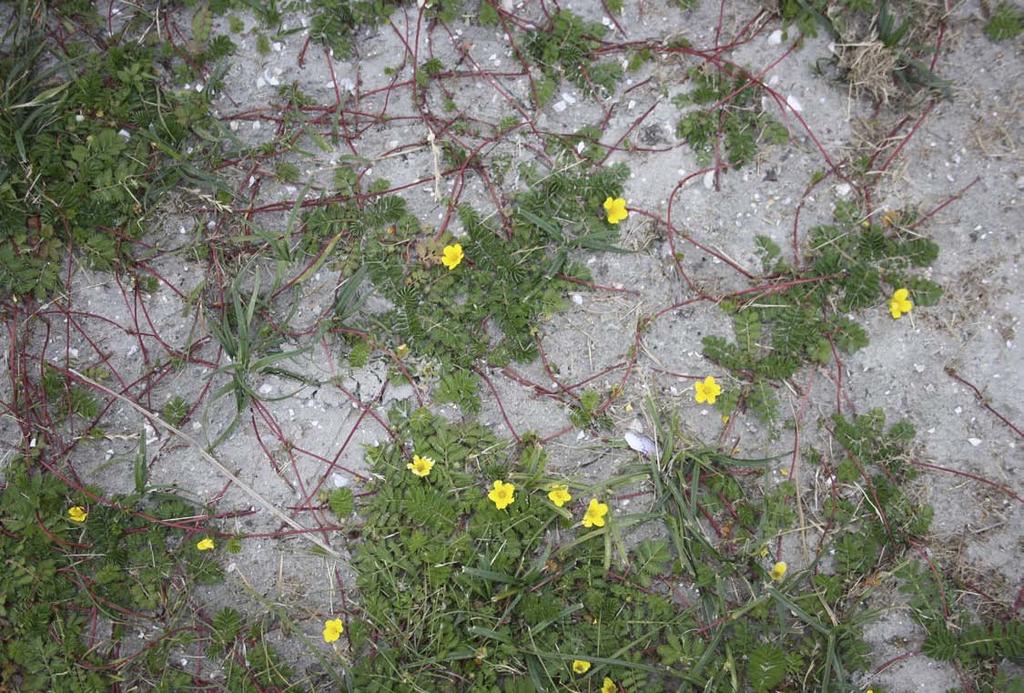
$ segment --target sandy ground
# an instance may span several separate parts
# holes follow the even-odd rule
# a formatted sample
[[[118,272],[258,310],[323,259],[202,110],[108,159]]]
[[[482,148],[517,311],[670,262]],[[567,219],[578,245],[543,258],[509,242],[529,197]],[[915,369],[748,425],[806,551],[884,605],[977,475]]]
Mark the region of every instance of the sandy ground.
[[[964,576],[1001,604],[1012,604],[1023,586],[1022,505],[994,487],[956,473],[975,475],[1023,495],[1021,437],[982,406],[969,388],[945,373],[952,367],[1011,422],[1024,422],[1024,369],[1017,334],[1022,313],[1020,265],[1024,200],[1021,39],[996,45],[983,37],[979,3],[965,2],[950,13],[937,70],[951,85],[953,99],[937,102],[884,177],[875,198],[876,213],[903,208],[933,209],[973,183],[959,199],[936,213],[921,230],[943,249],[929,276],[946,288],[942,302],[897,322],[881,306],[864,316],[872,344],[841,364],[846,414],[883,407],[892,421],[905,416],[918,428],[919,460],[947,469],[923,474],[917,488],[936,510],[928,552],[958,565]],[[612,145],[639,123],[652,152],[612,154],[633,170],[625,193],[630,207],[665,217],[671,200],[673,225],[755,273],[754,234],[768,234],[786,249],[798,205],[801,231],[825,219],[850,189],[829,179],[803,200],[812,173],[849,156],[869,129],[885,131],[904,112],[917,119],[920,103],[875,113],[868,102],[851,98],[847,86],[813,70],[831,54],[827,39],[812,39],[795,51],[769,20],[727,57],[756,71],[789,105],[773,112],[792,132],[788,145],[762,147],[755,165],[714,178],[700,175],[676,192],[678,181],[702,167],[674,133],[679,111],[671,102],[691,61],[656,61],[629,75],[615,95],[600,101],[586,99],[567,81],[534,122],[543,131],[572,132],[614,108],[601,140]],[[214,271],[186,251],[193,241],[223,243],[234,232],[223,215],[199,212],[185,195],[155,221],[149,241],[162,251],[149,265],[167,281],[154,295],[140,295],[108,276],[75,266],[70,296],[80,314],[73,323],[55,319],[49,343],[38,342],[37,353],[55,362],[94,365],[103,359],[142,405],[157,411],[174,395],[197,404],[183,429],[204,442],[215,438],[233,417],[234,401],[212,395],[227,379],[215,370],[229,363],[209,334],[211,312],[184,299],[203,282],[216,283]],[[380,358],[353,370],[337,341],[296,338],[291,347],[306,349],[286,366],[322,384],[305,386],[272,375],[252,384],[263,400],[245,412],[216,455],[262,496],[306,526],[335,526],[328,512],[306,510],[318,487],[349,486],[358,492],[366,481],[365,447],[386,441],[388,433],[378,421],[392,400],[414,397],[413,387],[386,385],[387,363]],[[314,44],[304,50],[304,31],[279,36],[268,55],[259,55],[249,16],[215,108],[233,133],[246,143],[270,142],[277,136],[272,116],[278,86],[295,82],[315,103],[332,106],[337,98],[365,113],[387,112],[395,120],[367,128],[355,141],[359,156],[374,159],[372,174],[398,185],[420,181],[404,194],[424,223],[443,223],[447,209],[433,199],[433,161],[422,122],[399,118],[416,114],[407,87],[384,98],[379,90],[410,75],[408,64],[393,78],[384,68],[402,66],[403,41],[416,42],[415,9],[360,37],[357,58],[332,57]],[[537,395],[499,370],[487,371],[505,413],[485,387],[482,421],[504,437],[531,430],[548,437],[553,466],[566,473],[600,478],[633,458],[620,437],[629,426],[644,425],[641,406],[648,395],[679,409],[692,436],[715,441],[724,427],[717,412],[692,403],[692,381],[664,374],[711,372],[700,351],[703,335],[730,335],[729,321],[716,306],[704,303],[667,312],[643,335],[639,359],[612,410],[613,432],[571,431],[566,405]],[[626,360],[639,319],[691,296],[674,270],[667,238],[637,213],[621,226],[626,255],[581,254],[598,284],[623,290],[573,293],[569,309],[541,326],[544,352],[559,367],[559,383],[576,383]],[[103,421],[109,438],[81,443],[75,462],[82,477],[113,492],[130,489],[132,456],[140,433],[149,438],[151,483],[174,485],[223,512],[241,511],[224,530],[258,534],[278,531],[282,525],[177,438],[150,428],[132,411],[114,405]],[[250,538],[228,562],[228,582],[203,594],[211,606],[286,604],[307,634],[316,638],[321,615],[335,611],[345,585],[353,584],[344,535],[324,534],[340,558],[315,557],[301,538]],[[439,28],[421,31],[418,51],[453,65],[467,48],[463,69],[516,72],[519,67],[502,32],[457,21],[451,37]],[[686,15],[659,2],[629,3],[618,21],[630,40],[680,34],[697,47],[714,47],[719,4],[706,1]],[[494,123],[528,101],[528,84],[520,76],[445,80],[459,112]],[[878,594],[886,613],[867,633],[876,666],[920,647],[922,633],[893,594]],[[866,679],[894,691],[937,691],[959,685],[953,668],[916,653]],[[282,185],[258,167],[226,172],[253,206],[284,201],[286,212],[255,216],[256,229],[281,229],[301,185]],[[806,395],[783,402],[816,440],[815,422],[835,410],[834,367],[797,375]],[[716,258],[687,245],[683,267],[707,287],[725,291],[745,288],[742,277]],[[770,435],[756,420],[733,421],[728,440],[743,454],[788,452],[792,434]],[[340,274],[327,265],[307,284],[292,323],[299,329],[329,307]],[[327,184],[334,166],[353,151],[342,147],[307,158],[288,154],[306,177]],[[722,18],[722,44],[759,13],[756,3],[729,2]],[[524,129],[494,149],[517,163],[530,160],[537,138]],[[480,180],[468,176],[461,199],[484,209],[494,209]],[[551,379],[540,363],[513,366],[518,375],[549,386]],[[602,20],[601,3],[579,0],[566,6],[589,19]],[[194,363],[172,371],[167,358],[191,345]],[[588,385],[604,391],[622,379],[619,368]],[[447,195],[461,182],[453,176],[441,181]],[[303,655],[286,641],[276,644],[296,658]],[[512,168],[505,189],[521,187]],[[524,19],[540,16],[530,7],[517,10]],[[441,113],[437,88],[428,102]],[[787,559],[800,563],[798,546]]]

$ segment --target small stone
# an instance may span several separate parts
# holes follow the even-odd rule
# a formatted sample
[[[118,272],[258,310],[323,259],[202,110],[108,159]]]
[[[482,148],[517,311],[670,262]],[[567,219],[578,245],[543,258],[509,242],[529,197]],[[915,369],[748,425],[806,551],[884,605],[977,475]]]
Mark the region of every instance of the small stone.
[[[782,31],[778,29],[771,33],[766,41],[770,45],[777,45],[781,44],[782,40]]]
[[[982,442],[982,440],[978,438],[969,438],[968,441],[971,445],[971,446],[975,447],[979,446]]]
[[[918,373],[922,373],[924,372],[926,368],[924,364],[914,364],[914,370]]]
[[[802,112],[802,106],[795,96],[791,95],[787,95],[786,100],[787,105],[794,111],[798,113]]]

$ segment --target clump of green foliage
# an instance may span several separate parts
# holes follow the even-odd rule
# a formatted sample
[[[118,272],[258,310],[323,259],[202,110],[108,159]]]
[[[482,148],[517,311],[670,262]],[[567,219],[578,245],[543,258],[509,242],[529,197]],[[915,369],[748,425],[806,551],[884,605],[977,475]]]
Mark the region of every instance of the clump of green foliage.
[[[627,467],[599,488],[551,478],[545,471],[546,452],[529,434],[517,447],[502,444],[478,424],[451,424],[426,410],[397,406],[389,416],[400,441],[368,449],[376,481],[358,510],[366,520],[354,559],[362,603],[349,620],[347,632],[353,653],[349,685],[360,691],[409,691],[435,686],[482,690],[551,690],[563,685],[597,686],[606,676],[626,690],[774,690],[792,685],[819,688],[848,685],[867,662],[860,631],[871,615],[853,594],[866,577],[898,560],[911,541],[927,530],[931,510],[911,503],[901,488],[910,477],[906,461],[914,430],[902,422],[886,429],[880,412],[835,423],[838,441],[869,478],[876,505],[867,506],[840,492],[829,509],[837,527],[863,526],[873,537],[884,516],[899,539],[848,547],[836,569],[818,564],[847,532],[826,536],[810,569],[772,581],[768,546],[793,527],[796,488],[789,480],[760,490],[737,472],[770,469],[772,460],[740,460],[693,444],[683,435],[676,416],[654,411],[661,451],[659,459]],[[646,481],[655,493],[643,512],[628,514],[614,505],[604,527],[585,528],[573,523],[591,497],[607,500],[613,489]],[[485,496],[494,479],[516,484],[515,502],[499,511]],[[625,548],[624,531],[646,521],[658,524],[664,536]],[[561,509],[549,502],[546,493],[554,482],[568,483],[575,500]],[[418,478],[405,469],[413,453],[436,460],[429,477]],[[593,664],[585,675],[573,674],[570,663],[578,658]]]
[[[0,688],[19,691],[104,690],[118,682],[145,680],[169,690],[191,687],[193,675],[168,657],[193,639],[175,627],[192,613],[187,601],[189,586],[221,581],[221,569],[206,555],[196,551],[185,531],[163,521],[196,516],[195,507],[170,493],[147,491],[143,482],[135,494],[116,496],[101,504],[88,495],[70,491],[54,474],[42,473],[20,458],[4,469],[6,482],[0,494],[0,552],[4,557],[4,569],[0,574],[0,622],[5,636],[0,640]],[[153,617],[158,611],[169,628],[150,643],[143,657],[117,657],[118,644],[137,637],[132,623]],[[89,509],[85,523],[71,522],[67,509],[76,505]],[[98,640],[94,618],[109,624],[109,636]]]
[[[843,528],[836,533],[833,542],[835,565],[835,575],[820,580],[825,587],[837,580],[873,571],[887,551],[894,550],[898,552],[908,548],[914,540],[924,535],[931,523],[932,513],[930,506],[918,506],[905,492],[904,485],[916,477],[915,469],[909,465],[909,447],[915,435],[914,427],[904,420],[886,428],[884,413],[876,409],[849,420],[837,415],[833,417],[833,435],[846,453],[832,471],[840,484],[863,483],[871,501],[880,511],[859,516],[856,507],[863,499],[855,497],[838,496],[825,502],[824,512],[834,526]]]
[[[579,173],[567,169],[542,176],[534,171],[523,171],[531,189],[516,196],[510,213],[500,225],[497,218],[485,219],[470,206],[459,207],[458,218],[465,233],[463,238],[434,237],[408,209],[404,197],[385,195],[361,207],[354,201],[326,205],[305,216],[303,232],[313,247],[326,242],[339,228],[348,230],[344,248],[348,255],[339,263],[346,274],[364,266],[375,287],[394,307],[376,318],[379,343],[406,344],[417,357],[427,357],[464,370],[483,357],[494,366],[513,361],[529,361],[537,356],[535,333],[538,323],[566,305],[564,294],[578,281],[590,279],[586,268],[568,258],[573,249],[614,249],[618,232],[599,214],[605,197],[619,195],[629,169],[620,165]],[[438,261],[445,245],[458,241],[463,247],[466,260],[452,271]],[[460,395],[459,402],[469,404],[470,400]]]
[[[782,124],[770,117],[761,106],[761,90],[744,75],[729,77],[716,68],[706,65],[688,71],[695,88],[673,98],[673,104],[682,109],[692,105],[703,106],[710,103],[715,106],[690,111],[677,122],[676,136],[685,140],[695,153],[699,164],[705,166],[710,164],[721,136],[727,160],[733,168],[740,168],[753,161],[759,143],[783,144],[788,141],[788,132]]]
[[[606,411],[602,411],[600,406],[602,402],[601,394],[597,390],[588,389],[582,391],[579,396],[578,401],[570,410],[570,421],[578,428],[582,429],[594,426],[611,429],[611,418]]]
[[[44,371],[42,379],[43,392],[49,405],[49,410],[55,422],[60,422],[72,416],[78,416],[87,421],[91,420],[97,416],[100,410],[100,405],[98,401],[89,389],[73,383],[56,369],[48,366]]]
[[[534,96],[539,106],[549,102],[562,76],[580,88],[583,93],[589,95],[602,90],[607,94],[614,93],[617,81],[622,77],[622,67],[615,61],[598,62],[593,54],[601,45],[601,39],[608,30],[602,24],[587,21],[567,10],[560,10],[552,15],[549,24],[528,34],[525,43],[526,52],[537,62],[545,78],[537,83]]]
[[[795,24],[800,33],[812,37],[817,37],[819,25],[831,29],[830,23],[825,14],[830,0],[778,0],[776,10],[784,25]]]
[[[88,51],[78,43],[69,43],[62,52],[43,37],[44,25],[9,34],[9,43],[0,52],[0,294],[45,298],[61,290],[62,261],[70,248],[79,252],[91,266],[109,270],[129,264],[133,242],[142,234],[144,215],[161,192],[188,175],[183,143],[197,125],[209,123],[207,93],[168,90],[159,49],[148,44],[114,38],[103,52]]]
[[[424,410],[395,410],[390,419],[410,448],[390,444],[368,450],[374,471],[382,480],[361,512],[367,519],[354,561],[363,602],[360,616],[349,623],[350,640],[356,656],[350,673],[354,689],[370,691],[410,691],[422,687],[459,687],[477,690],[547,690],[579,680],[570,667],[574,658],[592,662],[591,681],[606,675],[622,681],[657,670],[639,656],[644,647],[662,642],[660,632],[672,625],[685,630],[686,624],[668,596],[639,589],[640,580],[648,581],[669,560],[664,546],[642,545],[648,556],[643,568],[623,579],[609,579],[604,567],[606,529],[584,530],[571,546],[554,546],[549,534],[567,531],[567,513],[546,500],[545,451],[533,441],[511,450],[478,425],[454,426]],[[515,503],[500,511],[485,497],[492,480],[513,481],[516,486]],[[404,469],[411,450],[437,461],[429,477],[419,479]]]
[[[810,230],[804,270],[797,270],[782,258],[780,248],[768,237],[757,237],[758,248],[768,280],[788,286],[777,291],[767,287],[764,294],[751,294],[721,302],[721,307],[732,317],[734,341],[711,335],[703,340],[704,356],[731,371],[744,384],[741,392],[715,403],[726,414],[739,404],[749,407],[763,420],[775,421],[778,409],[773,383],[791,377],[805,364],[828,364],[836,352],[851,354],[869,344],[866,330],[847,314],[878,305],[897,288],[907,288],[916,307],[934,306],[942,294],[941,286],[913,271],[930,265],[938,256],[938,246],[932,241],[908,230],[916,215],[906,211],[890,222],[879,224],[861,220],[857,204],[841,201],[836,205],[833,224],[816,227]]]
[[[1024,10],[1019,9],[1006,2],[999,4],[990,17],[984,28],[984,32],[988,38],[994,41],[1001,41],[1015,38],[1024,32]]]
[[[948,572],[916,560],[907,562],[895,572],[901,591],[909,597],[911,617],[927,631],[921,652],[933,659],[952,662],[977,690],[1018,692],[1024,689],[1024,681],[1013,675],[1011,667],[1024,665],[1024,626],[1012,611],[1006,610],[980,618],[961,602],[949,599],[959,591],[974,592],[974,588],[962,584]]]
[[[357,31],[362,27],[371,27],[386,23],[394,11],[404,4],[398,0],[313,0],[310,9],[313,17],[310,26],[310,36],[328,46],[340,55],[348,55],[352,48],[352,42]],[[462,8],[462,0],[433,0],[426,5],[427,16],[449,23],[456,19]]]

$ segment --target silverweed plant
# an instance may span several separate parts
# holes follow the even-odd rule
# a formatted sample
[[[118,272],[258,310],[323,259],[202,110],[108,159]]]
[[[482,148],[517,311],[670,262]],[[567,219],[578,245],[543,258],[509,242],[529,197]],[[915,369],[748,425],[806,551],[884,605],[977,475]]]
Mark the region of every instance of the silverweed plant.
[[[728,59],[724,42],[700,66],[661,58],[702,55],[685,38],[616,42],[625,3],[608,0],[609,28],[551,4],[526,17],[498,2],[363,0],[188,0],[139,6],[115,22],[85,2],[25,2],[0,48],[0,290],[17,336],[76,317],[64,275],[69,262],[131,275],[141,305],[172,282],[144,272],[146,260],[177,252],[138,243],[163,193],[177,189],[198,200],[194,243],[179,252],[208,274],[179,297],[201,317],[185,346],[151,358],[124,394],[163,403],[161,419],[175,427],[227,396],[235,405],[223,427],[196,421],[218,445],[251,424],[268,454],[295,458],[310,445],[276,427],[271,396],[259,386],[271,375],[303,388],[342,387],[351,371],[319,383],[293,358],[321,348],[356,370],[385,363],[387,385],[413,380],[421,406],[362,400],[362,415],[376,417],[390,438],[364,451],[371,472],[352,487],[318,488],[288,511],[333,522],[308,529],[348,550],[350,565],[335,565],[342,598],[323,611],[299,610],[240,581],[243,596],[225,605],[196,589],[222,580],[221,563],[243,548],[242,538],[218,530],[217,514],[170,488],[150,487],[143,431],[133,467],[135,492],[110,495],[79,483],[72,459],[92,442],[119,435],[106,401],[69,372],[114,385],[117,355],[71,356],[60,369],[47,340],[37,364],[12,346],[12,413],[24,435],[1,489],[0,690],[99,690],[602,691],[875,691],[864,631],[875,619],[873,587],[903,592],[923,633],[920,653],[956,664],[968,690],[1020,691],[1009,665],[1022,663],[1022,634],[1011,610],[971,603],[974,586],[922,550],[933,512],[918,500],[913,426],[875,411],[818,418],[822,442],[791,451],[825,492],[814,502],[780,457],[751,459],[693,436],[678,409],[651,400],[645,408],[658,442],[631,448],[605,437],[629,378],[608,388],[598,377],[547,395],[568,407],[568,430],[585,428],[620,465],[593,481],[555,470],[553,447],[531,432],[505,440],[479,422],[488,370],[539,358],[545,320],[568,307],[566,292],[595,286],[581,257],[619,252],[619,225],[660,217],[625,199],[629,168],[605,160],[635,154],[645,114],[613,145],[606,143],[625,78],[667,75],[694,88],[678,98],[677,137],[717,171],[754,165],[789,136],[760,104],[768,89]],[[940,298],[941,288],[922,275],[939,253],[912,209],[871,216],[860,203],[839,202],[832,221],[793,238],[791,254],[766,237],[753,238],[764,270],[751,290],[713,298],[733,327],[732,339],[705,338],[704,356],[727,373],[702,374],[693,389],[695,402],[717,407],[726,422],[747,412],[777,425],[783,390],[802,369],[833,366],[868,343],[869,310],[897,329]],[[414,45],[383,73],[393,81],[379,91],[363,82],[325,105],[296,83],[280,85],[271,105],[234,115],[276,128],[273,138],[248,147],[208,112],[236,43],[215,31],[219,18],[266,59],[292,34],[304,31],[299,66],[311,50],[358,58],[360,32],[400,30],[402,14],[433,40]],[[781,17],[804,31],[876,27],[885,82],[937,86],[916,61],[929,54],[903,2],[778,2]],[[433,153],[434,199],[444,221],[428,224],[399,184],[369,177],[376,162],[356,133],[384,132],[397,123],[428,126],[431,137],[413,146]],[[473,65],[470,33],[443,53],[438,36],[473,20],[502,30],[524,91],[487,117],[460,105],[459,80],[503,77]],[[535,117],[565,81],[603,109],[605,117],[558,132]],[[246,198],[224,179],[245,170],[302,191],[286,202]],[[337,285],[314,325],[294,326],[320,270],[337,273]],[[161,378],[199,367],[214,383],[202,392],[160,392]],[[494,207],[454,187],[446,198],[440,186],[454,175],[484,182]],[[1020,30],[1002,5],[985,30],[993,40],[1011,40]],[[374,98],[411,93],[412,117],[374,109]],[[306,161],[346,147],[329,176],[314,179]],[[662,313],[641,319],[623,365],[640,366],[642,333]],[[50,319],[25,318],[22,306],[58,296]],[[124,333],[165,345],[140,322]],[[499,147],[519,137],[532,159]],[[441,417],[436,404],[456,404],[462,416]],[[262,221],[268,211],[288,218],[281,228]],[[868,182],[872,155],[853,164]],[[205,84],[203,92],[176,88],[186,80]],[[765,28],[760,12],[744,42]],[[674,0],[673,7],[692,11],[696,0]],[[172,42],[150,26],[171,27]]]
[[[199,550],[211,540],[202,523],[189,518],[198,517],[196,506],[168,491],[148,488],[137,467],[137,488],[134,494],[115,496],[98,504],[96,489],[72,490],[55,475],[39,469],[22,457],[5,467],[5,484],[0,494],[0,549],[6,565],[0,577],[0,623],[5,634],[0,641],[0,688],[19,691],[106,690],[120,682],[145,682],[155,690],[173,690],[192,685],[192,676],[170,655],[193,647],[198,638],[191,592],[195,585],[219,582],[223,574],[212,552]],[[136,644],[140,627],[147,631],[157,618],[162,625],[140,650]]]
[[[927,531],[932,511],[906,495],[913,429],[903,421],[887,428],[881,412],[832,422],[844,455],[836,462],[811,449],[808,455],[840,478],[865,484],[875,504],[860,503],[854,486],[844,486],[815,519],[827,526],[808,562],[790,567],[777,553],[781,536],[795,531],[797,487],[789,481],[769,482],[774,459],[737,459],[701,445],[686,435],[675,412],[651,407],[661,443],[660,454],[628,464],[598,487],[549,475],[545,448],[530,434],[517,445],[504,444],[476,423],[452,424],[426,410],[397,405],[388,417],[400,441],[367,449],[377,482],[355,509],[364,521],[354,559],[360,598],[345,620],[347,689],[409,691],[440,688],[471,691],[527,691],[598,688],[610,691],[846,689],[867,663],[861,630],[875,615],[861,600],[863,582],[901,564],[912,543]],[[627,513],[615,498],[637,494],[649,496],[642,510]],[[655,530],[655,537],[634,543],[626,539],[640,526]],[[991,647],[994,657],[1013,645]]]
[[[758,145],[769,144],[781,145],[788,142],[788,132],[782,124],[770,117],[761,105],[762,91],[744,74],[731,77],[706,65],[690,69],[688,74],[693,89],[675,96],[672,101],[677,107],[688,111],[676,124],[676,136],[686,141],[695,154],[700,165],[706,166],[712,162],[720,146],[725,150],[724,158],[732,168],[741,168],[754,160]]]
[[[141,236],[147,213],[161,194],[181,182],[207,181],[209,176],[194,169],[193,161],[204,147],[195,145],[192,156],[185,154],[185,140],[201,129],[216,129],[208,112],[209,89],[203,94],[171,88],[176,76],[158,46],[131,40],[131,23],[100,52],[89,50],[85,35],[58,44],[44,37],[53,24],[77,21],[74,3],[47,7],[34,14],[24,1],[18,15],[24,20],[7,26],[0,44],[0,294],[45,299],[62,289],[63,258],[71,250],[94,268],[124,270],[130,266],[135,241]]]
[[[940,285],[920,275],[919,270],[930,266],[940,252],[935,242],[912,231],[917,214],[912,211],[888,213],[877,222],[864,220],[857,205],[842,200],[836,205],[833,224],[811,228],[800,268],[783,258],[780,247],[768,237],[755,238],[767,280],[764,289],[721,302],[722,309],[732,317],[734,340],[710,336],[703,339],[704,356],[729,370],[743,385],[715,403],[726,416],[737,407],[748,408],[764,421],[770,422],[778,420],[777,383],[794,375],[804,364],[827,364],[866,346],[869,341],[867,331],[851,316],[872,307],[886,306],[890,315],[897,319],[914,306],[933,306],[943,294]]]

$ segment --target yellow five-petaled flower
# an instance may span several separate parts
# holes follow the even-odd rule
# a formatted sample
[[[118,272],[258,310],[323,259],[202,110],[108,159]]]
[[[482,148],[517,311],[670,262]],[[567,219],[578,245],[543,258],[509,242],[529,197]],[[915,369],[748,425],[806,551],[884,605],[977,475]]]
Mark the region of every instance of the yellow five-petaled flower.
[[[498,510],[504,509],[513,503],[515,499],[514,496],[515,488],[514,484],[495,480],[492,489],[487,496],[495,505]]]
[[[559,508],[563,507],[566,503],[572,500],[571,496],[566,485],[557,485],[552,485],[547,495],[550,501]]]
[[[773,580],[779,581],[783,579],[788,567],[784,561],[780,561],[775,563],[771,571],[771,576]]]
[[[408,463],[406,466],[413,474],[421,478],[429,475],[435,463],[433,459],[428,457],[423,457],[414,454],[412,462]]]
[[[591,667],[591,663],[586,660],[573,660],[572,665],[572,670],[577,674],[581,675],[586,673]]]
[[[716,399],[721,394],[722,389],[713,376],[708,376],[702,381],[695,382],[695,402],[702,403],[714,404]]]
[[[624,198],[617,198],[607,197],[603,204],[608,223],[613,224],[617,224],[628,217],[628,212],[626,208],[626,202]]]
[[[894,291],[889,301],[889,309],[890,313],[894,319],[899,319],[902,315],[910,312],[913,307],[913,303],[909,298],[909,290],[905,288],[899,288]]]
[[[583,526],[588,528],[593,527],[605,527],[605,522],[604,516],[608,513],[608,505],[600,502],[596,499],[591,499],[583,518],[582,522]]]
[[[207,537],[197,542],[196,546],[197,550],[202,551],[206,551],[211,550],[215,548],[215,544],[212,538]]]
[[[88,513],[84,507],[80,506],[73,506],[68,509],[68,518],[74,522],[81,523],[86,521]]]
[[[619,690],[616,685],[612,679],[608,677],[604,677],[601,689],[601,693],[615,693]]]
[[[337,641],[340,637],[344,630],[343,624],[341,619],[337,618],[335,619],[330,619],[325,621],[322,635],[325,642],[331,643]]]
[[[441,259],[441,263],[450,270],[454,270],[462,261],[464,257],[464,253],[461,244],[456,243],[444,247]]]

